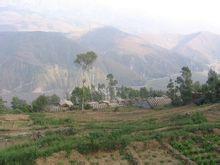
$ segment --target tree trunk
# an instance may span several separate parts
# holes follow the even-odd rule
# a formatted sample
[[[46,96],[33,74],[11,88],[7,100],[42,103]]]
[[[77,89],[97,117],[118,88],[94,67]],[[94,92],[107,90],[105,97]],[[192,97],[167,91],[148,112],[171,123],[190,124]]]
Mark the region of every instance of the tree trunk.
[[[81,106],[83,112],[84,108],[84,81],[83,83],[82,96],[82,108]]]
[[[83,85],[82,92],[82,105],[81,109],[83,112],[84,108],[84,90],[85,82],[85,78],[84,80],[85,74],[83,70],[83,76],[82,81]]]

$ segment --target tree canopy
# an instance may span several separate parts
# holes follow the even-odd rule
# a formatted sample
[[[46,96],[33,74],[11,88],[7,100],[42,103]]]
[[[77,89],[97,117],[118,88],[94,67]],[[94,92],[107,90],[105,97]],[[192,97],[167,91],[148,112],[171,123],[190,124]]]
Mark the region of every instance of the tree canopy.
[[[185,105],[194,102],[198,105],[201,103],[207,103],[212,102],[212,103],[220,101],[220,78],[219,76],[214,70],[210,69],[208,75],[208,79],[206,83],[205,84],[201,84],[197,81],[198,82],[193,83],[191,70],[187,67],[183,67],[181,71],[181,76],[177,77],[176,81],[174,83],[171,79],[167,86],[168,92],[167,90],[167,94],[172,100],[172,104],[175,105]]]
[[[97,58],[96,52],[95,54],[93,51],[90,51],[90,52],[79,54],[77,56],[74,62],[77,64],[79,64],[82,68],[84,70],[89,70],[91,66],[95,61]]]

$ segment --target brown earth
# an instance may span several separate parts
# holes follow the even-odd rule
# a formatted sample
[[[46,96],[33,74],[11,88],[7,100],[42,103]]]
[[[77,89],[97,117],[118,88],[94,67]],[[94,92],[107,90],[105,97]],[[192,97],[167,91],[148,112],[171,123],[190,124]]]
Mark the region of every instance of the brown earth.
[[[114,121],[132,121],[140,119],[150,119],[154,118],[156,119],[165,120],[169,117],[176,114],[185,114],[190,112],[191,113],[198,111],[204,112],[209,111],[213,109],[218,110],[220,110],[220,104],[213,104],[213,105],[202,107],[191,105],[175,108],[174,108],[167,110],[159,110],[145,109],[147,110],[142,109],[130,111],[124,111],[122,110],[118,112],[106,111],[108,112],[102,111],[84,111],[70,112],[46,113],[47,118],[48,117],[55,118],[66,118],[67,116],[74,119],[75,121],[80,122],[101,121],[109,122]]]
[[[78,165],[122,165],[135,164],[139,165],[154,164],[166,164],[171,165],[180,164],[180,161],[178,160],[170,154],[169,155],[168,151],[163,148],[159,142],[153,140],[149,142],[145,143],[141,142],[137,142],[133,143],[126,148],[126,154],[130,155],[132,160],[129,161],[125,159],[123,155],[121,155],[119,151],[105,152],[98,152],[85,155],[83,155],[78,152],[74,150],[68,155],[67,153],[62,151],[58,153],[56,153],[49,157],[45,158],[40,158],[36,160],[36,164],[39,165],[57,165],[61,164],[66,165],[74,164],[74,163]]]
[[[167,110],[142,110],[124,111],[122,110],[118,112],[104,111],[86,111],[47,113],[43,113],[47,116],[45,117],[61,119],[70,118],[74,120],[78,124],[86,124],[90,122],[111,122],[115,123],[127,121],[137,121],[141,119],[157,119],[161,121],[168,121],[172,115],[183,114],[191,113],[199,111],[204,113],[207,118],[209,122],[214,122],[219,121],[220,111],[220,104],[214,104],[207,106],[202,106],[200,107],[191,105]],[[78,152],[73,150],[69,155],[64,151],[56,153],[49,157],[45,158],[40,158],[36,160],[37,165],[50,164],[86,164],[101,164],[99,165],[105,164],[109,165],[118,164],[127,164],[131,163],[131,161],[124,159],[124,155],[121,155],[119,151],[105,152],[100,152],[84,155],[83,155]],[[138,164],[180,164],[179,160],[170,153],[168,149],[164,148],[159,142],[155,141],[151,141],[145,143],[141,142],[137,142],[133,143],[126,148],[126,153],[131,155],[133,162],[136,162]],[[5,141],[4,136],[11,136],[15,137],[19,135],[25,137],[30,136],[33,131],[31,126],[27,125],[31,120],[29,115],[19,114],[11,114],[7,115],[3,114],[5,115],[0,115],[0,148],[5,148],[9,146],[17,144],[16,141],[22,144],[25,138],[20,139],[21,141],[15,139],[15,141]],[[55,130],[63,127],[62,125],[57,128],[49,128],[40,130],[42,133],[49,130]],[[166,130],[173,129],[172,127],[164,127],[162,128],[156,129],[153,131],[162,131]],[[213,129],[215,134],[219,135],[219,129]]]

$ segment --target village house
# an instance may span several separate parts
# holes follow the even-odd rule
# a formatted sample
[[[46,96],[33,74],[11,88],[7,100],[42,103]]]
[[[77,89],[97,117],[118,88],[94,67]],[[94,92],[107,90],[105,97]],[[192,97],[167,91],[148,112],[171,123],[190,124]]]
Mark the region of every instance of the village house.
[[[62,111],[71,110],[71,109],[74,105],[71,101],[67,100],[61,100],[59,104],[60,110]]]
[[[161,97],[156,97],[147,99],[147,101],[152,109],[153,108],[160,106],[163,106],[171,104],[172,100],[168,97],[167,96],[163,96]]]
[[[89,102],[86,104],[90,105],[93,110],[97,110],[104,109],[109,107],[109,104],[102,102],[98,103],[100,102]]]

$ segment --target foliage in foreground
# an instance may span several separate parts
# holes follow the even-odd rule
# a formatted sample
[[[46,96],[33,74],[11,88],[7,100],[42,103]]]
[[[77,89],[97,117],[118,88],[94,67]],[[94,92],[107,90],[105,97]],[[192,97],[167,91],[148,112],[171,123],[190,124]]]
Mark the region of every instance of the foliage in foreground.
[[[171,144],[172,146],[183,154],[191,159],[197,163],[202,165],[203,164],[210,164],[212,165],[217,164],[218,160],[218,156],[217,150],[218,146],[220,143],[220,137],[216,135],[208,134],[209,135],[199,136],[193,136],[190,138],[189,138],[182,140],[176,140],[171,142]]]
[[[164,138],[170,138],[177,139],[180,137],[189,137],[193,135],[196,131],[209,132],[214,128],[220,128],[220,124],[216,123],[208,123],[203,115],[199,113],[192,114],[189,121],[185,116],[174,119],[176,120],[171,120],[171,122],[160,122],[156,119],[144,120],[120,122],[113,123],[111,122],[98,122],[88,123],[84,125],[83,129],[77,129],[76,125],[70,123],[69,119],[56,120],[51,118],[46,118],[39,113],[37,114],[32,114],[31,117],[35,125],[46,126],[56,126],[67,125],[72,128],[64,132],[62,131],[58,131],[47,133],[36,141],[31,140],[30,142],[21,145],[17,145],[0,151],[0,164],[15,164],[15,162],[19,164],[33,164],[35,160],[39,157],[45,157],[49,156],[54,153],[61,151],[67,151],[69,154],[71,150],[76,149],[81,153],[85,154],[91,152],[95,152],[100,150],[105,151],[109,151],[117,149],[121,150],[132,142],[137,141],[147,141],[152,139],[161,140]],[[168,126],[181,126],[181,130],[179,127],[166,130],[156,130]],[[86,130],[86,133],[82,133],[83,130]]]

